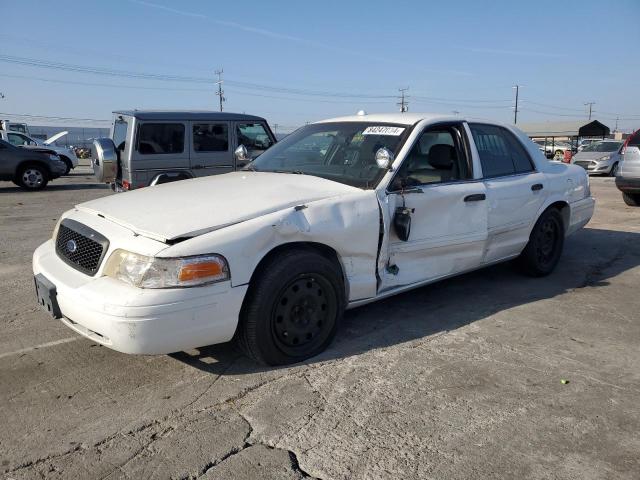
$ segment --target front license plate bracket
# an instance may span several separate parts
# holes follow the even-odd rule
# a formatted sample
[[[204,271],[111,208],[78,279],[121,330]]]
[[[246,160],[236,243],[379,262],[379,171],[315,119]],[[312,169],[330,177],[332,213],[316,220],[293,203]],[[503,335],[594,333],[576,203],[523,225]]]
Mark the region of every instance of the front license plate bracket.
[[[41,308],[50,313],[53,318],[58,319],[63,318],[57,301],[57,293],[55,285],[42,274],[38,274],[34,277],[37,299],[37,300]]]

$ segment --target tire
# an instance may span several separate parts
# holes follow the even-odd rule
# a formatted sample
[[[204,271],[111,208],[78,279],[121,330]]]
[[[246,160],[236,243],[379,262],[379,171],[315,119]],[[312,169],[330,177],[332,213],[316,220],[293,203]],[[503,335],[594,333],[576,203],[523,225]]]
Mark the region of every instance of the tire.
[[[610,177],[615,177],[617,173],[618,169],[618,162],[615,162],[612,166],[610,171],[609,174]]]
[[[624,193],[624,191],[622,195],[625,203],[629,206],[633,206],[637,207],[640,206],[640,194]]]
[[[19,186],[28,191],[36,191],[44,189],[48,183],[49,179],[49,175],[46,168],[37,164],[30,164],[20,168],[17,174],[16,181]]]
[[[250,286],[241,311],[239,326],[235,336],[237,344],[246,355],[260,364],[275,366],[299,362],[322,352],[332,342],[346,306],[345,288],[341,268],[336,262],[313,250],[295,249],[275,255],[262,266]]]
[[[65,163],[66,167],[66,168],[63,174],[61,175],[68,175],[71,170],[73,167],[72,163],[71,163],[70,159],[64,156],[61,156],[61,160]]]
[[[539,277],[546,276],[553,272],[559,260],[562,253],[564,242],[564,227],[561,213],[556,208],[550,208],[544,212],[537,221],[530,235],[529,241],[518,259],[518,262],[523,271],[530,276]]]

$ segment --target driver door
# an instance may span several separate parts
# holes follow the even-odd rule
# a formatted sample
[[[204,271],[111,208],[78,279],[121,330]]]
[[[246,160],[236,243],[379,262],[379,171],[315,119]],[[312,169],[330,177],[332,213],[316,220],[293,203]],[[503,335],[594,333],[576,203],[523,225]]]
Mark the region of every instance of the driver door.
[[[474,172],[467,134],[463,124],[451,123],[429,127],[423,131],[407,156],[387,190],[386,201],[382,201],[382,208],[386,208],[386,215],[388,232],[381,256],[387,251],[379,269],[380,291],[437,279],[476,268],[481,264],[487,239],[488,212],[486,198],[486,187],[480,178],[474,178]],[[408,239],[404,240],[394,225],[398,212],[408,212],[411,222]]]

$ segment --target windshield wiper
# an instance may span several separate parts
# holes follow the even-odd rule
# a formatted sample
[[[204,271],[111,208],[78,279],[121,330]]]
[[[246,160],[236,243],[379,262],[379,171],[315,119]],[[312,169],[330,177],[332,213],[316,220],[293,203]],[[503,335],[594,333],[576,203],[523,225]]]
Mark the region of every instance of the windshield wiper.
[[[256,172],[258,171],[254,165],[253,166],[253,162],[250,162],[241,169],[241,170],[246,171],[251,171]]]
[[[271,170],[271,172],[276,173],[297,174],[300,175],[305,175],[305,172],[304,172],[300,170]]]

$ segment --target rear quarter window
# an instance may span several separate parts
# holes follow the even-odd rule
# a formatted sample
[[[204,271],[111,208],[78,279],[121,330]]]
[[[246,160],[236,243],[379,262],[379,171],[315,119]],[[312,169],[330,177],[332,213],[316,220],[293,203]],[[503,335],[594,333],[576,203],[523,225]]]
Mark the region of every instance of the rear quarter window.
[[[182,153],[184,150],[185,128],[184,124],[176,123],[145,123],[140,126],[138,134],[137,150],[141,155],[160,154],[173,154]]]

